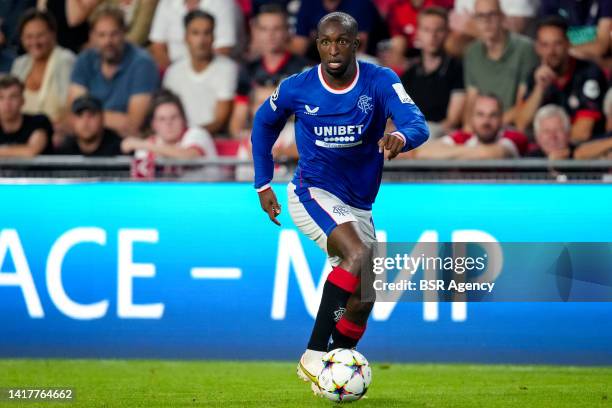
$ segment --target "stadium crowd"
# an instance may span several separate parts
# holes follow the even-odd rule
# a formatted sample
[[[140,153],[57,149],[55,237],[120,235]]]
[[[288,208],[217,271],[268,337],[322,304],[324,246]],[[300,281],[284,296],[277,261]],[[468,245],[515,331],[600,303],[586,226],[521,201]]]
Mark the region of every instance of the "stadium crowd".
[[[162,157],[183,158],[224,156],[249,157],[250,124],[258,107],[286,77],[318,63],[315,40],[317,21],[330,11],[345,11],[357,19],[360,30],[359,59],[387,66],[399,75],[403,85],[429,122],[431,138],[423,147],[399,156],[405,159],[494,159],[528,157],[556,159],[612,158],[612,0],[143,0],[5,0],[0,5],[0,157],[31,157],[42,154],[69,154],[89,156],[111,156],[144,152]],[[297,158],[292,121],[288,123],[274,148],[274,157]]]

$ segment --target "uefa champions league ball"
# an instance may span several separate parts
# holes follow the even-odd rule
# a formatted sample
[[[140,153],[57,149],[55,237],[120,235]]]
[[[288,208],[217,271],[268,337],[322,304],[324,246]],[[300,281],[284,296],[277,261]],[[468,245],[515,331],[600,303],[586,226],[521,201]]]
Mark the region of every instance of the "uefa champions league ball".
[[[348,402],[355,401],[363,397],[367,391],[370,385],[372,377],[371,369],[367,360],[363,355],[356,351],[351,349],[336,349],[329,352],[322,357],[324,367],[318,377],[318,386],[321,393],[325,398],[335,402]]]

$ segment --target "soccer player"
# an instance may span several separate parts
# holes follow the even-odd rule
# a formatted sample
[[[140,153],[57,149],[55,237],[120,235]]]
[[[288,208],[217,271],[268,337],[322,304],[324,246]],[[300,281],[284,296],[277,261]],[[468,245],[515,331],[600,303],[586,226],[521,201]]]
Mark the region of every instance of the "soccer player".
[[[300,157],[293,180],[288,186],[288,205],[290,214],[297,227],[326,252],[333,267],[324,285],[323,294],[308,346],[298,365],[298,376],[315,384],[322,367],[321,357],[330,349],[355,347],[363,334],[373,303],[361,301],[359,283],[361,276],[371,272],[371,250],[367,243],[376,241],[371,209],[380,185],[384,158],[392,159],[400,153],[416,148],[428,138],[428,129],[423,115],[405,91],[398,77],[392,70],[356,60],[356,53],[359,46],[357,21],[349,15],[339,11],[325,15],[319,22],[316,42],[321,61],[320,65],[285,79],[259,109],[253,123],[252,140],[256,187],[262,208],[273,222],[280,225],[277,219],[281,209],[270,183],[273,177],[272,147],[288,117],[295,114],[296,142]],[[387,118],[392,118],[397,129],[394,133],[384,134]]]

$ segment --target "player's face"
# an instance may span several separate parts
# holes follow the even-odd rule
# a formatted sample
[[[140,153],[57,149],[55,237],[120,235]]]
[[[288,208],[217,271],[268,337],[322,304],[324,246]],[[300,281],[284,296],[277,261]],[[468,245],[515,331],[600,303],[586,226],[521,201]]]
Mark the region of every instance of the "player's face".
[[[12,86],[5,89],[0,90],[0,119],[4,121],[5,120],[13,120],[19,115],[22,105],[23,107],[24,100],[21,89],[17,86]]]
[[[472,124],[475,134],[482,143],[490,143],[495,141],[502,124],[502,113],[496,100],[492,98],[480,97],[475,102]]]
[[[152,128],[156,136],[161,137],[164,142],[170,144],[174,144],[179,141],[186,125],[183,117],[177,105],[173,103],[164,103],[157,107],[153,116],[152,124]]]
[[[24,48],[29,55],[35,60],[45,58],[50,55],[55,45],[55,36],[46,23],[38,18],[25,24],[22,31],[21,40]]]
[[[546,117],[540,120],[538,131],[535,136],[536,140],[538,144],[546,154],[556,151],[562,150],[568,148],[569,138],[569,133],[565,127],[562,119],[557,115],[554,116]]]
[[[214,29],[212,22],[208,19],[204,18],[197,18],[192,20],[186,30],[185,38],[190,52],[191,57],[195,60],[207,60],[211,58],[213,53],[213,45],[214,37],[213,33]]]
[[[281,14],[275,13],[263,13],[257,17],[255,25],[255,33],[263,53],[275,53],[284,51],[289,37],[288,27],[284,18]]]
[[[77,138],[87,142],[92,140],[103,131],[103,117],[101,112],[92,112],[86,110],[77,115],[78,114],[73,115],[73,127]]]
[[[560,71],[568,57],[569,44],[563,32],[559,28],[553,27],[543,27],[538,31],[536,43],[536,51],[542,62],[558,72]]]
[[[419,21],[417,37],[423,51],[428,54],[436,54],[441,50],[447,36],[448,31],[444,19],[438,16],[432,15],[424,15]]]
[[[117,64],[120,62],[123,51],[125,33],[113,18],[107,17],[100,19],[95,25],[92,30],[91,37],[94,44],[104,61],[111,64]]]
[[[357,38],[349,33],[339,22],[331,21],[321,27],[317,41],[317,46],[321,61],[322,66],[328,74],[334,77],[341,77],[346,71],[352,61],[354,61],[359,42]]]

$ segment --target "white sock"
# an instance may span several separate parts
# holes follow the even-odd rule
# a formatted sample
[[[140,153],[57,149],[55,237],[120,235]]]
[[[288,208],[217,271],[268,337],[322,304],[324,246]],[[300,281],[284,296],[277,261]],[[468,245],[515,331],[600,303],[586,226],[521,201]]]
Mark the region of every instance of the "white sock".
[[[317,363],[321,363],[322,364],[321,360],[322,358],[326,353],[326,352],[307,349],[306,350],[303,355],[303,358],[304,364],[309,365]]]

